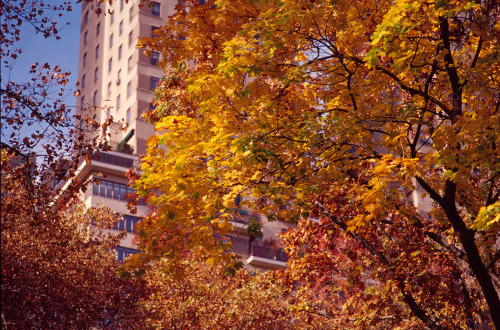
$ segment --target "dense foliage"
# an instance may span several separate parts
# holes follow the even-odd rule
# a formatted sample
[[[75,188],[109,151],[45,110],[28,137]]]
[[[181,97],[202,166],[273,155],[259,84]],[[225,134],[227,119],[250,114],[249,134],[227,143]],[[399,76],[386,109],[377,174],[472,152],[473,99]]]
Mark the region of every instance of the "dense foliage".
[[[9,73],[22,50],[19,46],[21,31],[30,27],[43,38],[57,38],[61,23],[57,17],[64,11],[71,10],[70,3],[55,4],[41,1],[0,1],[0,11],[2,16],[1,31],[2,50],[1,121],[1,263],[2,329],[59,328],[69,329],[102,328],[108,327],[129,328],[140,325],[142,319],[137,304],[142,294],[143,287],[140,280],[121,279],[116,275],[119,264],[112,252],[124,235],[110,235],[108,230],[117,219],[114,213],[103,209],[87,210],[74,199],[85,185],[81,178],[77,177],[77,168],[95,152],[104,148],[104,136],[93,134],[94,130],[106,133],[112,118],[101,126],[94,120],[95,108],[76,109],[64,103],[69,74],[64,72],[56,65],[34,63],[27,71],[27,81],[12,81]],[[56,182],[69,183],[64,192],[53,189]],[[86,123],[78,129],[80,121]]]
[[[111,252],[123,236],[106,233],[105,229],[110,228],[116,220],[114,213],[104,209],[86,209],[77,203],[72,205],[65,210],[53,210],[49,202],[54,198],[51,191],[41,187],[28,186],[26,178],[26,164],[13,166],[12,158],[2,151],[2,202],[1,215],[2,223],[1,238],[2,244],[1,255],[2,329],[53,328],[78,329],[94,327],[131,327],[140,323],[137,304],[142,294],[140,281],[117,278],[119,263]]]
[[[229,277],[221,265],[210,266],[204,263],[200,263],[186,255],[181,264],[184,272],[175,276],[171,273],[165,272],[165,264],[162,260],[155,262],[153,268],[146,276],[152,294],[143,301],[143,306],[147,312],[149,326],[160,329],[315,329],[328,328],[324,320],[312,314],[304,313],[293,313],[287,291],[282,286],[279,277],[272,272],[251,274],[242,269]]]
[[[289,278],[292,285],[306,285],[316,274],[321,278],[303,289],[305,306],[316,313],[326,310],[338,317],[342,326],[356,324],[368,326],[382,322],[392,326],[440,328],[477,326],[492,323],[500,329],[500,301],[498,295],[498,232],[500,228],[499,75],[498,39],[500,28],[497,2],[433,1],[218,1],[200,5],[198,1],[186,1],[183,8],[153,37],[141,40],[147,52],[160,51],[166,75],[156,92],[156,109],[148,115],[159,132],[149,140],[149,148],[136,186],[156,209],[141,225],[141,244],[146,251],[142,264],[160,256],[168,257],[174,267],[187,249],[208,262],[226,258],[213,233],[225,234],[231,227],[228,221],[236,196],[246,197],[242,205],[260,211],[271,220],[278,218],[299,223],[299,229],[285,239],[291,257]]]

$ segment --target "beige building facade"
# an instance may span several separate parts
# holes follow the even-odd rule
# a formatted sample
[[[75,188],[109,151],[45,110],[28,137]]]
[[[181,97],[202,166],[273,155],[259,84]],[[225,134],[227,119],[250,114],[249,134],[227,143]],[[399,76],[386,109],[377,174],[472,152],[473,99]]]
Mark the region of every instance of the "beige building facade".
[[[141,114],[152,106],[153,92],[163,75],[162,71],[157,66],[160,56],[154,52],[151,57],[146,57],[141,50],[136,48],[139,38],[149,36],[175,12],[178,0],[158,0],[140,9],[134,1],[117,0],[112,3],[106,2],[100,5],[101,15],[96,14],[97,4],[83,2],[81,16],[79,67],[80,94],[77,101],[79,111],[96,110],[94,119],[102,125],[108,118],[113,117],[112,133],[107,142],[112,147],[112,151],[102,153],[89,164],[84,163],[80,166],[79,175],[82,179],[98,179],[101,184],[95,183],[80,196],[88,207],[106,206],[122,215],[123,219],[115,225],[115,230],[125,230],[128,234],[117,249],[118,259],[123,260],[132,253],[136,253],[134,242],[134,226],[147,212],[147,205],[139,205],[137,214],[132,215],[127,208],[125,195],[133,190],[128,186],[125,174],[131,167],[138,166],[139,156],[145,154],[147,138],[154,133],[152,125],[145,122]],[[235,213],[233,224],[234,230],[223,239],[230,239],[233,244],[233,251],[239,255],[248,269],[270,269],[286,267],[286,254],[281,250],[277,234],[286,231],[290,224],[280,221],[269,222],[257,211],[244,209]],[[246,233],[246,226],[253,217],[261,220],[264,235],[263,239],[254,239]],[[123,131],[115,129],[127,123],[127,129]],[[85,123],[76,124],[82,128]]]

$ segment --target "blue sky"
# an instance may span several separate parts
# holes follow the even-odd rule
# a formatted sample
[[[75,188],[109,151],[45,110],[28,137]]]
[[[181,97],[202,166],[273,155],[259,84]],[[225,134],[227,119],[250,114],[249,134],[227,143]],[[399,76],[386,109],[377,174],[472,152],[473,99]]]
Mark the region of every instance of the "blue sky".
[[[27,81],[29,77],[28,73],[32,63],[38,62],[39,64],[48,63],[52,66],[56,65],[60,66],[62,70],[71,72],[70,81],[66,87],[68,96],[65,99],[67,106],[75,106],[76,98],[71,94],[75,87],[78,71],[79,33],[81,4],[72,3],[72,12],[63,12],[63,16],[55,18],[60,29],[60,41],[53,38],[45,39],[43,35],[35,33],[34,28],[28,23],[24,22],[22,26],[21,35],[21,40],[18,45],[22,48],[23,52],[15,61],[11,61],[13,68],[10,72],[2,66],[2,84],[5,84],[4,79],[12,80],[19,83]]]

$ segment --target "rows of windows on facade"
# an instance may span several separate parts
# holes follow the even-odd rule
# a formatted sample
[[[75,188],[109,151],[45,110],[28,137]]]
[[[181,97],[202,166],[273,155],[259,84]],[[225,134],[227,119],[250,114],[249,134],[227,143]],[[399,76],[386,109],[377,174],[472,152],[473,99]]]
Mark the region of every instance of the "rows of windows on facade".
[[[128,8],[125,1],[120,0],[119,11],[117,7],[103,15],[91,20],[89,16],[93,14],[95,7],[89,5],[83,16],[81,29],[82,33],[82,41],[80,53],[81,66],[83,73],[80,80],[83,93],[80,100],[82,109],[89,106],[101,106],[99,98],[110,101],[114,87],[118,91],[124,83],[123,79],[130,79],[126,84],[126,100],[123,99],[125,93],[118,93],[114,107],[117,112],[133,93],[133,80],[136,75],[129,75],[137,63],[139,58],[138,54],[139,50],[135,50],[137,39],[144,36],[153,36],[157,26],[150,25],[150,35],[139,35],[137,27],[138,8],[131,3]],[[93,183],[92,194],[111,200],[126,201],[127,195],[134,191],[125,184],[104,180],[99,180],[100,182]],[[114,225],[113,229],[133,233],[135,226],[141,218],[125,214],[119,214],[120,219]],[[131,247],[118,246],[116,249],[118,260],[122,261],[130,255],[139,252]],[[151,10],[147,13],[160,17],[161,13],[161,6],[159,2],[151,2]],[[153,90],[159,85],[159,77],[151,76],[149,86],[142,85],[143,90]],[[149,60],[149,64],[156,67],[160,59],[159,53],[153,52]],[[126,111],[126,123],[131,124],[131,108]],[[101,81],[105,79],[110,79],[107,83],[107,92],[101,88]],[[91,104],[85,102],[85,96],[92,97]],[[107,107],[107,113],[108,119],[111,115],[111,107]],[[127,7],[128,12],[128,23],[127,16],[122,13]],[[114,164],[111,160],[100,159],[107,163]],[[89,75],[93,75],[93,84],[89,79]],[[131,167],[124,164],[115,164],[124,167]],[[79,125],[83,129],[83,121]],[[140,64],[146,64],[143,59]],[[127,55],[129,60],[124,62]],[[144,204],[142,200],[138,204]],[[92,86],[97,89],[91,90]],[[115,23],[115,12],[117,19]]]
[[[88,6],[83,16],[81,31],[82,40],[80,54],[80,66],[83,70],[80,82],[82,91],[81,100],[81,108],[92,106],[97,107],[101,106],[100,101],[110,102],[115,111],[119,111],[122,106],[130,102],[135,90],[152,91],[156,89],[161,79],[155,76],[149,76],[149,87],[146,80],[141,80],[140,86],[135,86],[133,81],[137,76],[134,70],[138,64],[157,67],[160,60],[160,53],[152,52],[149,59],[139,56],[140,50],[134,49],[138,38],[147,36],[156,37],[159,23],[158,19],[148,19],[148,15],[161,17],[162,9],[160,2],[151,1],[149,9],[145,9],[145,16],[139,15],[139,7],[121,0],[119,6],[115,6],[104,16],[97,16],[91,20],[89,16],[93,14],[95,7]],[[125,184],[103,179],[93,183],[92,194],[106,199],[125,202],[128,194],[132,193],[132,189]],[[113,229],[134,233],[134,228],[141,218],[125,214],[119,214],[120,219],[115,224]],[[111,154],[102,154],[99,160],[106,163],[123,167],[132,167],[122,162],[131,160]],[[140,252],[130,247],[120,246],[116,248],[118,260],[122,261],[130,255]],[[125,113],[126,124],[131,124],[131,110],[129,107]],[[111,107],[107,107],[107,118],[111,117]],[[149,102],[149,109],[153,109],[153,104]],[[183,1],[178,0],[178,4],[182,5]],[[82,121],[79,128],[83,128]],[[138,22],[141,28],[137,29]],[[143,27],[146,22],[146,31]],[[88,102],[91,96],[93,101]],[[138,204],[144,204],[142,200]],[[206,2],[200,1],[201,5]]]
[[[124,44],[119,44],[116,50],[116,55],[111,55],[107,62],[107,74],[112,73],[114,61],[118,61],[117,66],[121,68],[120,61],[122,59],[124,51]],[[151,52],[149,59],[149,64],[156,67],[160,60],[160,56],[159,52]],[[154,16],[160,16],[161,10],[161,4],[157,2],[151,2],[151,14]],[[149,90],[154,91],[158,85],[160,80],[158,77],[150,76]],[[128,41],[127,48],[135,47],[136,43],[134,34],[131,30],[128,34]],[[92,102],[90,106],[99,106],[98,93],[97,88],[92,95]],[[135,63],[133,59],[134,55],[130,55],[127,61],[127,70],[130,72],[133,68]],[[101,74],[98,63],[94,70],[93,81],[97,83]],[[130,24],[134,18],[136,9],[133,5],[129,10],[128,23]],[[101,45],[97,44],[93,50],[96,61],[101,55]],[[115,84],[120,85],[122,81],[122,69],[118,69],[116,76]],[[85,51],[81,58],[84,69],[88,62],[88,51]],[[132,93],[132,80],[127,83],[126,95],[128,99]],[[81,88],[84,90],[87,84],[87,75],[84,73],[81,78]],[[117,95],[115,106],[116,111],[120,110],[121,106],[121,95]],[[109,48],[114,49],[114,33],[109,34]],[[85,92],[81,97],[81,108],[83,109],[90,105],[86,103]],[[83,27],[87,24],[89,20],[90,9],[84,14]],[[119,35],[122,35],[124,31],[124,20],[119,21]],[[109,80],[107,88],[107,98],[111,95],[112,86],[113,82]],[[96,23],[96,37],[101,34],[101,22]],[[89,31],[84,31],[84,47],[89,41]],[[129,125],[131,118],[130,109],[127,109],[125,120]],[[151,37],[156,37],[155,31],[159,28],[151,24]],[[109,15],[110,24],[114,24],[114,11],[111,11]],[[123,10],[125,3],[123,0],[120,3],[120,10]],[[153,103],[149,103],[148,111],[154,109]],[[110,107],[107,114],[108,118],[112,115]],[[83,121],[80,128],[83,128]]]

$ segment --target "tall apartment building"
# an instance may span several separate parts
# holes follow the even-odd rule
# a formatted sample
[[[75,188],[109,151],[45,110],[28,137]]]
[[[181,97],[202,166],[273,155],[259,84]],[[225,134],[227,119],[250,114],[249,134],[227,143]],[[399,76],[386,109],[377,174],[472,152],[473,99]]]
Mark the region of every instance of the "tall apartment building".
[[[132,1],[118,1],[101,3],[101,9],[104,14],[97,15],[94,3],[82,2],[78,80],[81,93],[78,97],[78,108],[82,111],[93,107],[97,109],[95,120],[102,123],[111,115],[117,122],[124,120],[128,125],[127,131],[115,131],[108,141],[113,150],[99,155],[91,164],[81,164],[79,175],[83,178],[100,178],[100,184],[95,183],[80,196],[88,207],[103,205],[123,215],[124,219],[114,227],[118,230],[126,230],[129,234],[117,249],[119,259],[123,260],[128,254],[138,252],[133,248],[134,226],[147,211],[146,205],[139,205],[137,215],[131,215],[126,206],[125,194],[132,191],[127,185],[125,174],[128,169],[137,164],[140,155],[146,152],[146,139],[154,133],[152,125],[145,122],[141,114],[150,107],[153,97],[153,92],[164,73],[156,66],[160,55],[154,52],[149,59],[136,46],[139,37],[150,36],[155,29],[163,24],[175,11],[178,0],[162,0],[152,1],[150,6],[145,6],[141,9]],[[279,240],[275,234],[287,229],[289,224],[280,221],[269,223],[263,216],[252,210],[236,211],[233,222],[234,230],[227,238],[232,240],[234,252],[238,254],[249,269],[257,268],[268,269],[286,267],[286,255],[278,248]],[[253,240],[246,232],[246,225],[253,218],[259,218],[263,223],[264,240]]]

